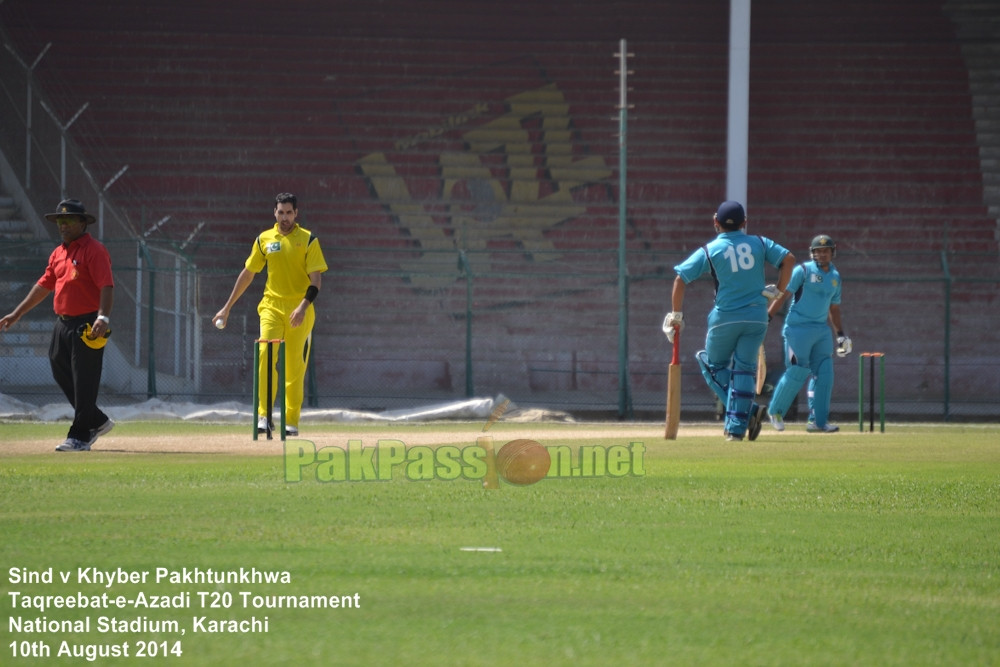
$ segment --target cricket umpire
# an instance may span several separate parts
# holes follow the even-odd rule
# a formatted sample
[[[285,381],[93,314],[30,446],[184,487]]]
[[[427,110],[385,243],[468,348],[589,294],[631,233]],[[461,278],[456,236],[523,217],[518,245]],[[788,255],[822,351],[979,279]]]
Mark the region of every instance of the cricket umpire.
[[[51,253],[44,273],[17,307],[10,313],[0,318],[0,331],[5,331],[50,294],[54,292],[53,305],[56,317],[49,350],[49,358],[53,377],[74,409],[74,418],[65,441],[56,447],[56,451],[88,451],[100,436],[107,434],[115,424],[97,405],[103,365],[104,347],[109,336],[114,284],[110,256],[105,246],[87,232],[87,227],[96,220],[78,199],[66,199],[59,203],[56,211],[44,216],[57,225],[62,241]]]

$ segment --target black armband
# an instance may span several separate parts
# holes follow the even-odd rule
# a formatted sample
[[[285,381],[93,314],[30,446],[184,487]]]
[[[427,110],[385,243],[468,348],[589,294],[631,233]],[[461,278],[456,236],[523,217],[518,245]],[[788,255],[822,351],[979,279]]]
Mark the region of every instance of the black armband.
[[[304,296],[305,300],[311,303],[314,301],[319,292],[319,288],[314,285],[310,285],[307,289]]]
[[[845,334],[843,333],[845,332],[841,330],[837,332],[837,336],[839,337],[843,337]]]

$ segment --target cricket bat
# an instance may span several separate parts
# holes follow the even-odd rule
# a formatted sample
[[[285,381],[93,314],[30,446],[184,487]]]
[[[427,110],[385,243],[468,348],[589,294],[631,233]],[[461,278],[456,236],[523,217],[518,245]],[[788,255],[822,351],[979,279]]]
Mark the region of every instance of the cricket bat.
[[[756,381],[756,393],[760,395],[764,386],[767,372],[765,350],[763,343],[759,348],[757,360]]]
[[[681,366],[679,353],[680,349],[680,328],[675,326],[672,355],[672,359],[668,371],[668,379],[666,409],[666,419],[665,438],[669,440],[676,440],[680,419],[681,393]]]

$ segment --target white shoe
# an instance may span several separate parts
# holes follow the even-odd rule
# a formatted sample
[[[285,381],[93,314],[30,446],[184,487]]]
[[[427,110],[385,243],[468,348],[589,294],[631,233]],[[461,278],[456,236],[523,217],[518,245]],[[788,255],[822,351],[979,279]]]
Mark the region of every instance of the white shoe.
[[[299,431],[296,426],[286,425],[285,428],[285,436],[298,437]]]
[[[78,451],[88,451],[92,448],[89,443],[75,438],[67,438],[66,440],[55,448],[55,451],[63,452]]]
[[[775,430],[780,432],[785,430],[785,426],[782,415],[780,413],[774,414],[769,414],[770,422],[772,426]]]
[[[268,433],[268,421],[267,417],[259,417],[257,424],[257,430],[259,434]]]
[[[839,427],[829,423],[821,427],[814,422],[808,422],[806,428],[807,432],[816,433],[831,433],[839,431]]]
[[[115,422],[109,418],[101,425],[91,431],[91,437],[87,444],[91,446],[96,442],[98,438],[110,432],[115,426]]]

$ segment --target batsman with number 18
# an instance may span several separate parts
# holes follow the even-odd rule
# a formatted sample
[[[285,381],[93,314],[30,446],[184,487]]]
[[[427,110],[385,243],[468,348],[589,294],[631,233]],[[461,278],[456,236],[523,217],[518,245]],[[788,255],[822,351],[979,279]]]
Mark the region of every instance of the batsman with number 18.
[[[719,206],[713,222],[718,237],[696,251],[674,268],[676,273],[671,298],[672,311],[666,315],[662,328],[671,342],[683,326],[683,305],[686,285],[704,275],[711,275],[716,287],[714,306],[709,315],[705,349],[696,353],[695,357],[707,384],[726,406],[724,434],[727,440],[740,441],[746,436],[755,441],[760,431],[766,407],[755,404],[756,370],[759,349],[764,340],[768,323],[767,304],[786,290],[796,259],[787,249],[766,237],[749,235],[745,232],[746,216],[742,205],[735,201],[726,201]],[[766,285],[765,280],[765,263],[780,269],[777,285]]]

